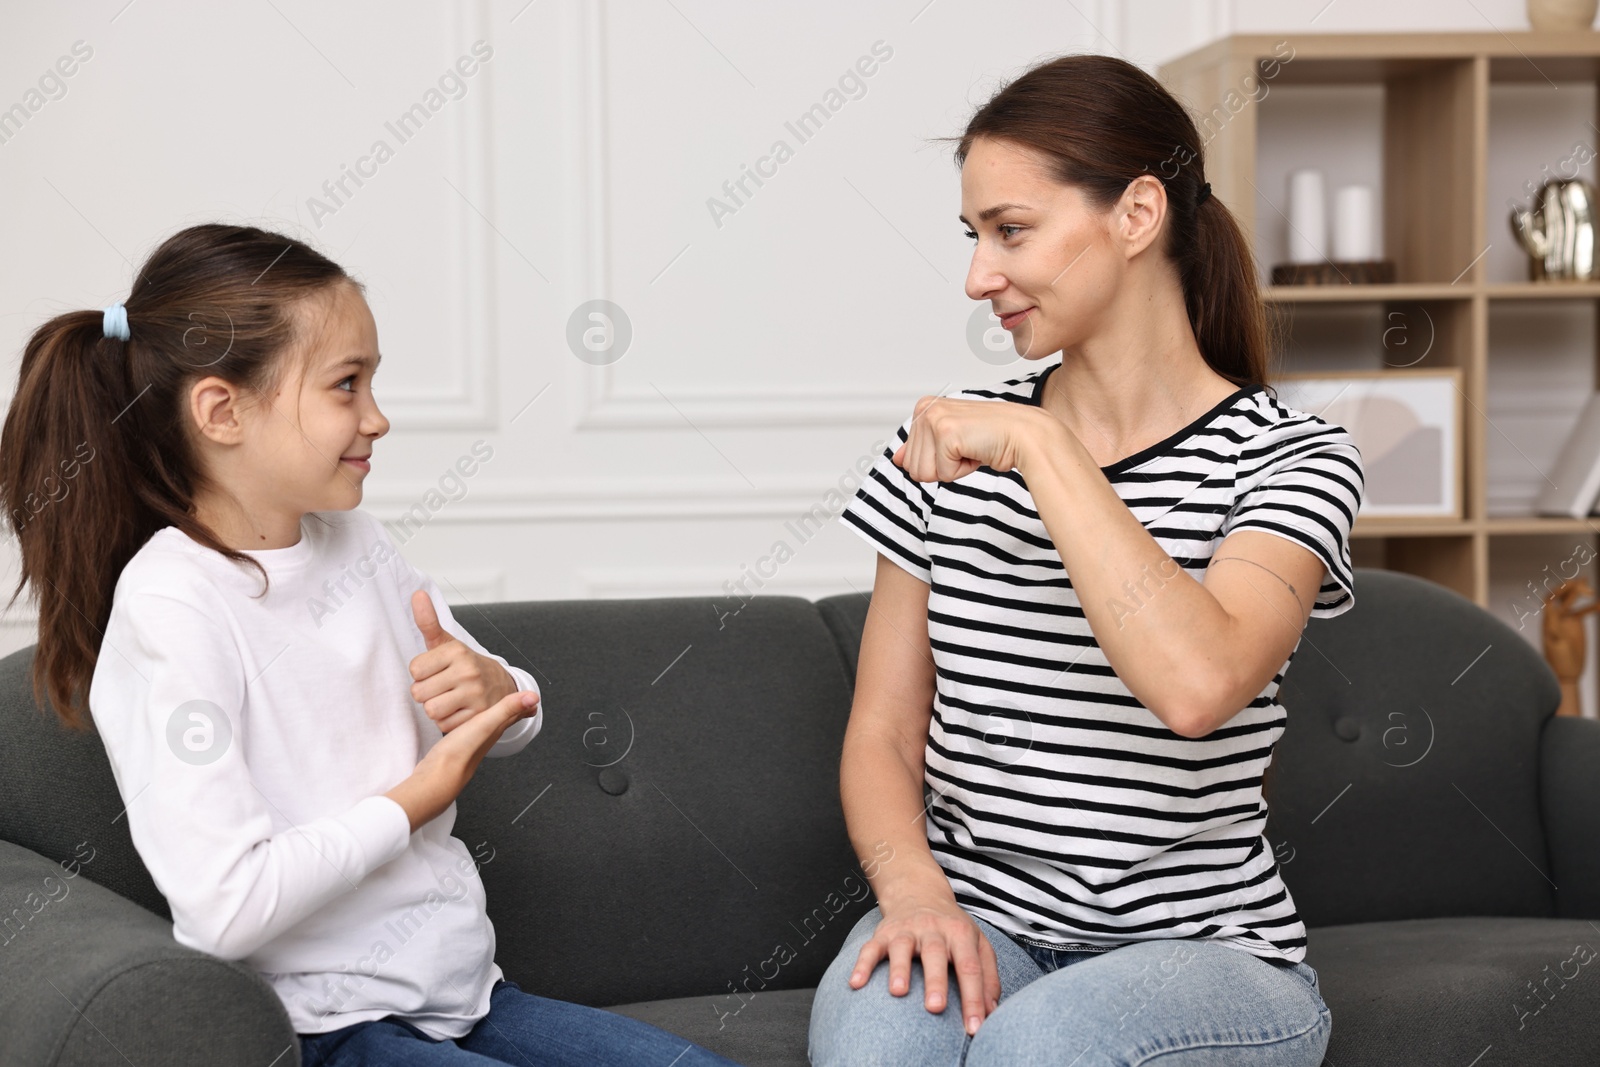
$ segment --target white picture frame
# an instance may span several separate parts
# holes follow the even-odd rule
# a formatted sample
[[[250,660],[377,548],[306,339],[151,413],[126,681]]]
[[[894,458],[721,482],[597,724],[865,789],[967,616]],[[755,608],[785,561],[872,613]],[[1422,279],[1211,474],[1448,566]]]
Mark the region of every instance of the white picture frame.
[[[1318,416],[1349,431],[1361,454],[1365,485],[1359,515],[1370,519],[1399,520],[1462,519],[1463,511],[1462,371],[1458,368],[1427,369],[1405,368],[1340,374],[1284,374],[1271,383],[1284,406]]]

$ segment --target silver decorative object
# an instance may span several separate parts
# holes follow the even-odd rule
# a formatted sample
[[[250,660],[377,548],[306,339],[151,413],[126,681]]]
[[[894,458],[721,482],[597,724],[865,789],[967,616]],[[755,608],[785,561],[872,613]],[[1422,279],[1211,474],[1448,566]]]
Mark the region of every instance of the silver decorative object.
[[[1532,281],[1596,279],[1594,211],[1596,195],[1594,187],[1580,178],[1547,180],[1535,195],[1531,209],[1514,209],[1509,217],[1512,230],[1530,257],[1530,270]]]

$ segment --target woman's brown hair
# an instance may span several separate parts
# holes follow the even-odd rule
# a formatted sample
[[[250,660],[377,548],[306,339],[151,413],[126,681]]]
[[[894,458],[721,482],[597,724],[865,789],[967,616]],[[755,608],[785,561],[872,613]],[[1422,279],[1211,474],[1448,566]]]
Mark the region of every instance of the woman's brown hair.
[[[192,512],[197,490],[208,488],[201,469],[188,407],[189,386],[204,377],[217,376],[258,397],[278,387],[288,366],[281,355],[306,340],[308,298],[326,295],[340,282],[363,287],[320,253],[294,238],[249,226],[204,223],[170,236],[146,259],[125,302],[129,340],[104,335],[101,310],[79,310],[55,316],[34,331],[24,349],[19,379],[0,437],[0,496],[7,526],[20,545],[21,574],[7,608],[29,587],[38,605],[38,639],[30,672],[35,700],[75,730],[88,729],[87,696],[119,574],[134,554],[158,530],[173,525],[192,539],[267,576],[259,562],[222,543]]]
[[[1108,211],[1135,177],[1150,173],[1167,189],[1168,217],[1163,252],[1176,265],[1190,321],[1201,355],[1215,372],[1238,385],[1266,383],[1272,340],[1251,251],[1232,213],[1214,194],[1199,200],[1204,178],[1204,146],[1189,113],[1158,81],[1138,67],[1119,58],[1096,54],[1068,54],[1034,67],[1001,89],[973,115],[955,151],[960,166],[978,136],[998,138],[1034,149],[1048,158],[1055,180],[1080,188],[1094,211]]]

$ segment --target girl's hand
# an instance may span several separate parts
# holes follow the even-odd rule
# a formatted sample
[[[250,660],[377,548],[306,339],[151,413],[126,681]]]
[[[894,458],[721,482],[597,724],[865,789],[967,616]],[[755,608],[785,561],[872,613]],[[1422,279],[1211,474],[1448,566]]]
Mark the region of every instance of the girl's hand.
[[[497,660],[481,655],[442,629],[431,599],[425,591],[418,589],[410,600],[416,623],[426,642],[427,650],[410,661],[410,671],[414,681],[411,691],[412,698],[423,704],[428,714],[445,734],[519,689],[515,680]]]
[[[537,713],[539,698],[533,691],[516,691],[500,700],[482,714],[474,715],[461,727],[435,743],[417,764],[412,774],[384,794],[399,804],[406,813],[413,833],[446,811],[471,779],[489,750],[510,726]]]
[[[917,401],[907,440],[891,457],[914,480],[921,482],[947,482],[957,480],[985,465],[997,471],[1007,471],[1019,466],[1045,426],[1042,419],[1061,427],[1055,419],[1039,409],[1010,402],[963,400],[926,396]]]

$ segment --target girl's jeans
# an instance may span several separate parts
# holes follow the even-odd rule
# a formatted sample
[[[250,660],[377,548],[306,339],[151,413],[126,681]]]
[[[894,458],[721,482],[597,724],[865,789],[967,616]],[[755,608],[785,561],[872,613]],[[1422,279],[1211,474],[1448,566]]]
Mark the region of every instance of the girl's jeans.
[[[1021,944],[979,918],[976,922],[995,950],[1002,990],[1000,1005],[970,1040],[964,1030],[958,989],[952,972],[944,1011],[936,1015],[926,1011],[920,960],[913,960],[910,990],[903,998],[888,993],[888,962],[880,961],[866,985],[855,991],[846,984],[859,953],[882,917],[875,907],[856,924],[819,985],[810,1019],[809,1056],[814,1067],[914,1065],[933,1067],[1043,1065],[1054,1067],[1131,1067],[1154,1062],[1163,1067],[1319,1067],[1330,1037],[1332,1016],[1319,993],[1317,972],[1307,964],[1268,960],[1216,942],[1203,940],[1150,940],[1103,951],[1064,951]]]
[[[512,981],[502,979],[493,986],[489,1012],[462,1038],[440,1042],[393,1015],[324,1033],[300,1035],[303,1067],[444,1067],[496,1067],[505,1063],[548,1067],[739,1067],[683,1039],[642,1022],[599,1009],[527,994]]]

